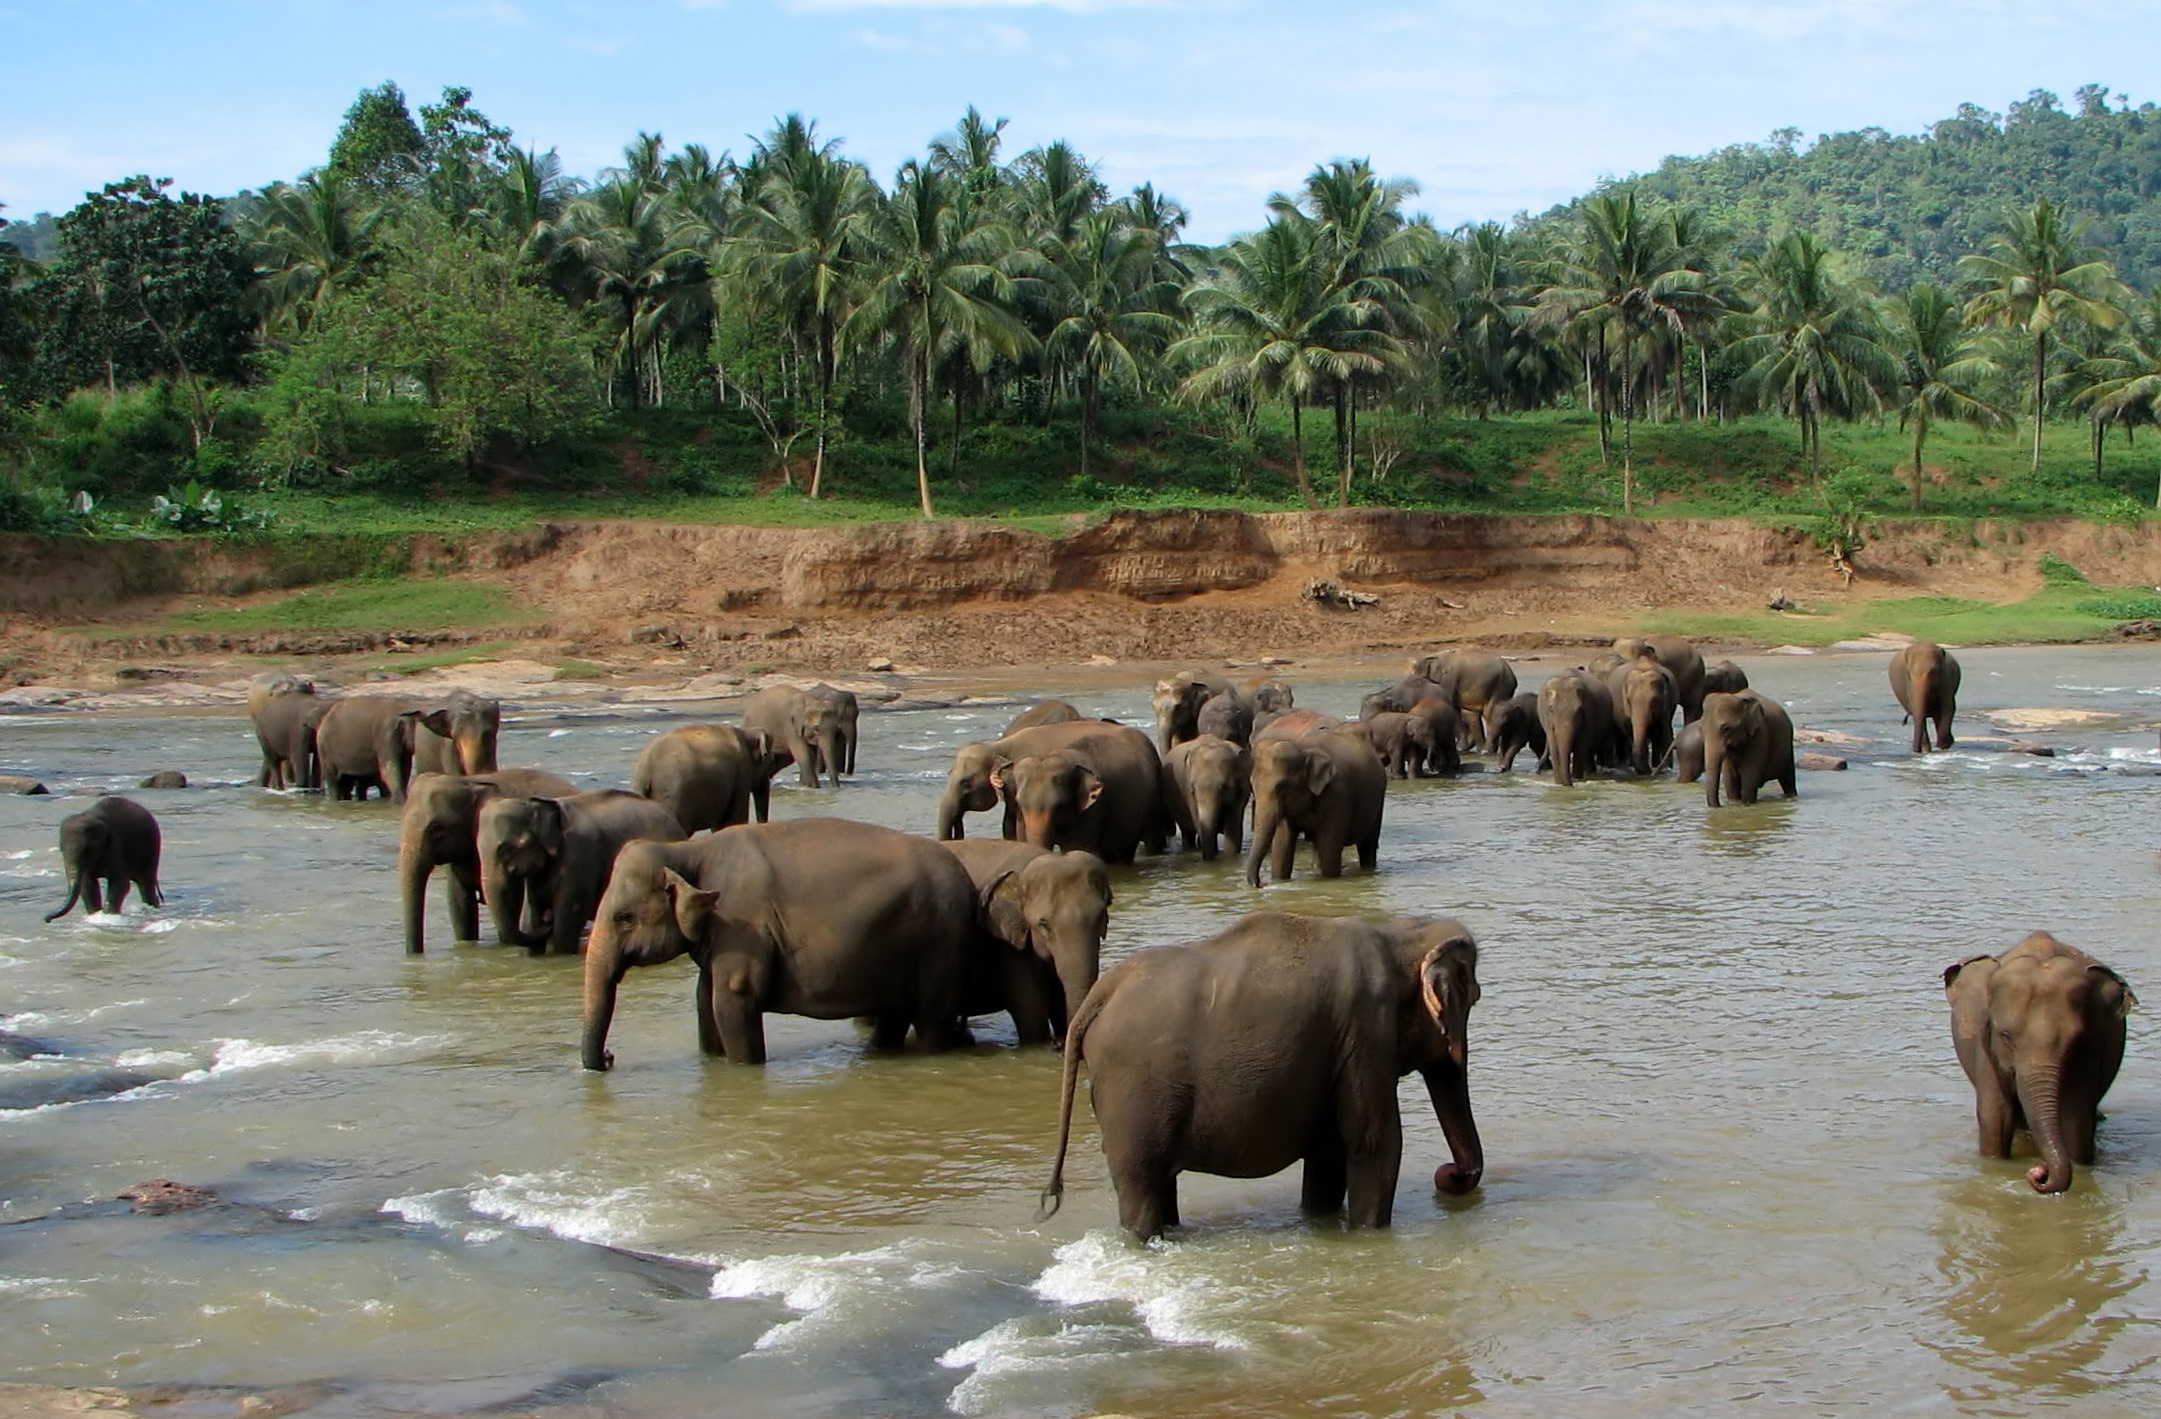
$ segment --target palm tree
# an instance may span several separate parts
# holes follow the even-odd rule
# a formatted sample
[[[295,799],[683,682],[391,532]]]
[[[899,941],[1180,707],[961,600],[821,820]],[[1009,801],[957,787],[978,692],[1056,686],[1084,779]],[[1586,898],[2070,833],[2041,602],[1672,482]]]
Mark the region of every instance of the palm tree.
[[[1083,220],[1071,239],[1052,247],[1045,262],[1048,303],[1056,320],[1045,343],[1047,352],[1070,363],[1078,372],[1081,386],[1080,469],[1084,476],[1090,472],[1090,450],[1105,383],[1142,384],[1144,373],[1177,332],[1178,322],[1163,309],[1176,288],[1156,273],[1161,244],[1155,230],[1126,225],[1115,213],[1100,213]]]
[[[1745,263],[1745,274],[1758,304],[1745,323],[1752,332],[1731,346],[1734,358],[1745,366],[1742,385],[1796,418],[1814,478],[1821,477],[1821,420],[1825,414],[1850,415],[1864,407],[1881,411],[1884,391],[1898,387],[1901,376],[1898,362],[1878,340],[1879,332],[1867,308],[1836,278],[1830,251],[1811,233],[1796,231]]]
[[[1001,117],[993,121],[985,120],[978,109],[971,104],[953,132],[934,139],[929,146],[930,166],[957,185],[959,202],[975,208],[989,207],[1008,184],[1008,175],[998,160],[1003,133],[1011,120]]]
[[[1109,193],[1085,158],[1067,142],[1059,141],[1025,153],[1017,163],[1014,190],[1019,222],[1026,238],[1047,248],[1071,240],[1081,221],[1101,209]]]
[[[2032,470],[2038,473],[2042,450],[2050,335],[2061,321],[2082,321],[2112,329],[2122,322],[2122,314],[2111,302],[2121,289],[2112,269],[2097,250],[2083,244],[2085,227],[2067,228],[2061,208],[2042,197],[2029,209],[2011,212],[1986,251],[1961,257],[1960,271],[1983,289],[1968,302],[1965,315],[1970,323],[2022,330],[2034,343],[2033,419],[2034,433]]]
[[[2097,466],[2102,425],[2111,421],[2123,424],[2128,436],[2134,425],[2161,423],[2161,293],[2152,294],[2126,314],[2125,325],[2112,353],[2092,362],[2092,381],[2076,398],[2090,409],[2095,425]],[[2157,490],[2156,508],[2161,508],[2161,490]]]
[[[793,327],[806,333],[814,353],[817,402],[814,461],[809,492],[814,499],[820,495],[827,454],[831,392],[837,370],[837,336],[853,298],[864,235],[878,194],[862,165],[837,155],[837,143],[817,144],[814,127],[791,116],[752,160],[765,175],[744,210],[736,267],[759,303],[780,311]]]
[[[707,284],[697,248],[687,243],[662,185],[657,136],[643,134],[626,152],[627,168],[610,170],[610,179],[582,196],[566,210],[561,226],[561,248],[573,267],[570,279],[578,297],[603,303],[612,332],[604,363],[611,400],[620,383],[632,408],[665,401],[661,359],[666,338],[686,323],[677,319],[703,301]]]
[[[927,409],[932,371],[939,362],[965,346],[1017,357],[1032,343],[1025,325],[1013,310],[1015,283],[1002,266],[1013,247],[1008,233],[996,223],[967,215],[958,201],[957,184],[941,170],[911,159],[900,168],[893,190],[867,223],[868,275],[862,299],[840,328],[842,346],[858,348],[883,341],[897,348],[908,379],[910,415],[916,446],[920,506],[926,520],[935,517],[927,474]]]
[[[312,170],[294,184],[274,183],[244,219],[243,231],[253,246],[266,308],[264,330],[303,332],[331,293],[361,269],[372,255],[371,238],[385,211],[366,190],[335,170]]]
[[[489,199],[489,227],[497,246],[514,254],[520,263],[548,270],[555,259],[561,217],[579,190],[576,181],[565,177],[558,153],[512,148],[507,152],[505,166]]]
[[[1996,373],[1997,367],[1966,334],[1958,306],[1939,286],[1925,283],[1911,288],[1887,307],[1888,347],[1899,366],[1900,425],[1911,428],[1914,438],[1911,488],[1913,510],[1922,510],[1925,442],[1932,420],[1947,418],[1989,427],[2007,422],[2004,412],[1973,392],[1973,383]]]

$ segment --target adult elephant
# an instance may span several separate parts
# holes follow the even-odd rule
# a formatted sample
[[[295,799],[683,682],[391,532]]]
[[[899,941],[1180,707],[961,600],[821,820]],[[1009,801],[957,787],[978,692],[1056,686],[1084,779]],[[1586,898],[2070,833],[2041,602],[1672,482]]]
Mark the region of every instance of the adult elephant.
[[[256,698],[251,689],[251,717],[262,758],[257,784],[270,789],[322,787],[317,760],[317,733],[320,722],[336,702],[317,695],[312,685],[303,690],[286,690]]]
[[[1753,690],[1705,697],[1702,718],[1703,767],[1707,805],[1718,808],[1722,789],[1740,803],[1755,804],[1762,784],[1776,779],[1789,799],[1797,796],[1793,725],[1787,711],[1778,702]]]
[[[1975,1092],[1980,1153],[2008,1158],[2017,1126],[2028,1127],[2043,1161],[2028,1171],[2028,1181],[2037,1193],[2059,1193],[2071,1187],[2075,1164],[2092,1165],[2100,1101],[2117,1076],[2125,1047],[2126,1015],[2137,1000],[2119,975],[2084,952],[2044,932],[2035,932],[2000,957],[1974,956],[1947,968],[1942,976],[1951,1006],[1954,1047]]]
[[[1243,745],[1251,744],[1254,708],[1236,691],[1214,695],[1202,705],[1196,719],[1197,737],[1215,737]]]
[[[679,823],[686,834],[722,828],[751,821],[753,812],[760,823],[769,819],[771,780],[780,763],[765,732],[716,723],[681,726],[656,737],[641,751],[631,770],[631,790],[654,801]]]
[[[1723,659],[1706,666],[1703,683],[1704,693],[1735,693],[1751,687],[1745,671],[1730,659]]]
[[[1578,778],[1591,776],[1600,765],[1610,761],[1610,746],[1614,737],[1614,713],[1611,694],[1605,682],[1583,668],[1573,668],[1552,676],[1538,691],[1538,716],[1557,785],[1572,786]]]
[[[1017,716],[1005,727],[1004,734],[1009,735],[1024,729],[1043,725],[1081,721],[1085,717],[1074,705],[1062,700],[1049,699],[1035,702]]]
[[[559,797],[494,797],[480,808],[475,838],[483,892],[501,940],[526,946],[532,954],[576,954],[605,886],[615,857],[624,845],[634,840],[679,841],[687,835],[672,814],[641,795],[620,790],[600,790]]]
[[[479,938],[478,902],[481,883],[481,865],[477,847],[479,816],[486,802],[499,795],[526,797],[574,795],[578,790],[569,781],[545,771],[516,769],[475,776],[427,774],[414,776],[400,819],[398,867],[406,953],[419,954],[425,951],[424,902],[429,881],[438,866],[450,870],[447,900],[454,941],[473,941]],[[504,944],[513,944],[519,938],[506,935]]]
[[[1105,972],[1069,1028],[1062,1078],[1058,1153],[1043,1199],[1046,1215],[1060,1203],[1078,1073],[1083,1062],[1123,1228],[1145,1241],[1180,1223],[1176,1179],[1185,1170],[1237,1177],[1263,1177],[1303,1161],[1301,1206],[1311,1214],[1346,1214],[1351,1227],[1389,1226],[1403,1147],[1397,1080],[1420,1072],[1454,1161],[1435,1170],[1435,1186],[1446,1193],[1467,1193],[1481,1182],[1484,1157],[1467,1089],[1467,1017],[1479,998],[1476,942],[1460,922],[1405,917],[1383,922],[1265,913],[1246,917],[1215,938],[1140,951]]]
[[[1369,719],[1378,714],[1392,712],[1407,713],[1416,705],[1428,699],[1443,699],[1453,707],[1453,694],[1422,675],[1413,674],[1405,677],[1394,684],[1368,694],[1361,699],[1359,719]]]
[[[606,1043],[620,983],[628,969],[690,956],[698,967],[697,1019],[701,1051],[739,1063],[762,1064],[767,1057],[762,1017],[767,1010],[819,1019],[874,1018],[874,1044],[898,1048],[912,1024],[927,1051],[947,1049],[957,1041],[977,916],[976,892],[955,854],[927,839],[848,820],[813,818],[745,826],[679,843],[632,842],[618,855],[599,908],[584,964],[582,1062],[590,1070],[613,1067]]]
[[[1156,748],[1165,754],[1178,743],[1199,736],[1198,718],[1201,709],[1212,697],[1232,691],[1233,687],[1224,679],[1200,670],[1188,670],[1156,682],[1151,702],[1157,725]]]
[[[825,777],[838,789],[842,772],[853,773],[857,724],[857,703],[854,694],[822,683],[805,688],[775,686],[757,692],[744,701],[744,729],[765,734],[780,764],[796,763],[801,787],[818,788]]]
[[[1526,746],[1534,753],[1534,768],[1545,768],[1547,743],[1539,712],[1539,695],[1533,691],[1514,696],[1503,704],[1496,718],[1494,753],[1499,772],[1509,772],[1516,757]]]
[[[1705,665],[1701,654],[1685,636],[1660,634],[1644,637],[1623,637],[1613,641],[1613,649],[1624,661],[1633,662],[1647,652],[1674,675],[1684,724],[1700,718],[1705,693]]]
[[[102,796],[84,810],[62,821],[57,838],[70,891],[62,906],[44,918],[49,923],[67,915],[80,899],[87,913],[121,912],[131,882],[149,907],[164,905],[158,877],[162,845],[161,827],[149,809],[122,797]]]
[[[1386,792],[1386,773],[1368,741],[1341,728],[1319,727],[1296,737],[1263,737],[1253,748],[1252,787],[1255,833],[1247,855],[1246,874],[1250,886],[1259,887],[1262,861],[1270,860],[1275,883],[1290,879],[1297,839],[1302,836],[1313,842],[1316,867],[1323,879],[1341,876],[1344,849],[1355,848],[1361,868],[1375,870]]]
[[[1674,675],[1654,657],[1647,654],[1612,670],[1604,678],[1613,703],[1616,757],[1624,750],[1636,774],[1647,776],[1665,761],[1673,741],[1675,712],[1678,708],[1678,689]]]
[[[1250,799],[1252,754],[1247,747],[1221,738],[1205,735],[1175,746],[1165,761],[1165,770],[1184,811],[1178,825],[1186,847],[1198,846],[1204,861],[1213,861],[1217,855],[1219,839],[1227,839],[1233,855],[1244,854],[1244,816]]]
[[[458,688],[415,717],[411,732],[411,763],[407,773],[424,772],[467,775],[494,772],[499,768],[498,751],[501,717],[500,701]]]
[[[322,784],[338,799],[365,798],[371,789],[402,803],[414,771],[464,775],[496,771],[497,702],[461,693],[433,705],[386,697],[356,696],[334,702],[316,726],[316,752]]]
[[[973,1016],[1004,1012],[1010,1015],[1020,1044],[1051,1044],[1060,1039],[1098,977],[1113,896],[1104,864],[1092,854],[1078,851],[1052,852],[1027,843],[978,840],[944,843],[968,873],[976,891],[980,928],[996,945],[978,954],[971,966],[965,1014]]]
[[[1004,837],[1048,847],[1076,847],[1095,853],[1109,863],[1130,862],[1143,842],[1158,846],[1176,820],[1160,760],[1146,733],[1100,720],[1033,727],[986,744],[965,745],[957,752],[939,808],[937,838],[950,841],[964,838],[963,816],[1005,802]]]
[[[1954,743],[1952,728],[1961,673],[1957,659],[1933,641],[1916,641],[1897,652],[1892,658],[1888,672],[1893,693],[1912,726],[1912,753],[1929,752],[1928,721],[1934,721],[1936,751],[1950,750]]]
[[[1467,737],[1477,730],[1470,746],[1487,753],[1493,746],[1493,719],[1499,707],[1518,692],[1518,681],[1514,669],[1504,657],[1474,645],[1421,658],[1412,664],[1412,673],[1431,681],[1462,715],[1462,729]]]

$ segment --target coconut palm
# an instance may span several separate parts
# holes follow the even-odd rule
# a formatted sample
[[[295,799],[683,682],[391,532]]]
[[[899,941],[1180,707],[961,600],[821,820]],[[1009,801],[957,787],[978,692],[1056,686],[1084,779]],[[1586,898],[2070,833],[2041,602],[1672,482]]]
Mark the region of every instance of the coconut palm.
[[[1744,265],[1744,278],[1757,304],[1743,325],[1750,332],[1731,346],[1732,357],[1743,366],[1742,385],[1759,399],[1795,416],[1814,477],[1821,476],[1821,422],[1824,415],[1850,416],[1862,410],[1882,411],[1884,394],[1899,387],[1900,364],[1879,341],[1880,330],[1867,307],[1836,276],[1831,252],[1810,232],[1787,235]]]
[[[618,387],[626,393],[631,408],[665,401],[661,356],[687,302],[703,305],[706,280],[696,247],[686,243],[661,181],[656,139],[644,134],[627,152],[631,164],[571,204],[560,227],[562,250],[572,269],[568,278],[577,296],[600,304],[606,312],[610,339],[603,356],[611,403]]]
[[[1959,271],[1982,289],[1967,303],[1966,316],[1971,323],[2020,330],[2033,342],[2033,471],[2038,472],[2042,453],[2050,338],[2060,324],[2077,320],[2112,329],[2122,323],[2122,313],[2110,302],[2122,292],[2112,268],[2096,249],[2084,244],[2084,226],[2068,227],[2062,209],[2043,197],[2030,208],[2012,211],[1985,251],[1960,258]]]
[[[358,272],[372,256],[371,238],[385,210],[369,191],[333,169],[314,169],[294,184],[278,183],[267,189],[242,221],[242,234],[249,239],[261,279],[265,332],[302,333],[332,292]]]
[[[1913,510],[1922,510],[1925,443],[1932,420],[1949,419],[1990,427],[2008,422],[2003,411],[1974,392],[1975,385],[1995,374],[1998,367],[1967,334],[1958,304],[1938,286],[1924,282],[1888,304],[1886,312],[1887,348],[1899,366],[1897,390],[1901,425],[1912,430],[1914,440],[1911,485]]]
[[[898,172],[893,190],[866,223],[866,277],[862,298],[840,328],[843,349],[886,343],[898,350],[908,383],[910,419],[916,445],[919,497],[924,518],[935,517],[927,472],[927,410],[932,372],[940,362],[963,348],[1016,358],[1033,343],[1028,330],[1014,310],[1015,283],[1004,267],[1014,245],[1004,227],[963,210],[956,182],[939,169],[910,159]]]
[[[511,148],[489,200],[489,229],[497,247],[513,253],[521,263],[549,271],[558,249],[559,225],[567,208],[579,192],[577,181],[564,177],[560,158],[554,150],[542,153],[530,148]]]
[[[1080,472],[1089,474],[1091,446],[1105,384],[1140,385],[1161,351],[1177,333],[1178,323],[1164,308],[1175,295],[1175,285],[1157,275],[1160,241],[1155,230],[1126,225],[1117,213],[1099,213],[1083,220],[1071,238],[1049,249],[1044,266],[1045,300],[1055,319],[1045,343],[1046,352],[1077,370],[1081,389]]]
[[[2122,423],[2128,436],[2135,425],[2161,423],[2161,293],[2154,293],[2128,311],[2112,353],[2091,362],[2090,382],[2077,396],[2077,401],[2087,406],[2094,421],[2097,473],[2100,454],[2099,438],[2106,422]],[[2157,490],[2156,508],[2161,508],[2161,490]]]

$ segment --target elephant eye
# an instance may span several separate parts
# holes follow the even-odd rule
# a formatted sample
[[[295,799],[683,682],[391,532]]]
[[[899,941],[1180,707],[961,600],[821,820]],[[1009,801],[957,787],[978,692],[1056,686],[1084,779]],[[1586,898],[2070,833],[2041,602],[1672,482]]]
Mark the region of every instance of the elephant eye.
[[[618,926],[629,926],[634,924],[635,916],[632,911],[625,909],[614,913],[612,919],[613,923]]]

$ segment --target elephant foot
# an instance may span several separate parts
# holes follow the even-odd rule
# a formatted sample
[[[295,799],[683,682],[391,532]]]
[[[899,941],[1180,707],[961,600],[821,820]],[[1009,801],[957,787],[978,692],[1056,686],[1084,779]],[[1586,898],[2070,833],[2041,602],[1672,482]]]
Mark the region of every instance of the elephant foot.
[[[1464,1195],[1477,1188],[1482,1177],[1482,1173],[1460,1169],[1453,1161],[1437,1167],[1434,1174],[1434,1186],[1438,1192],[1453,1195]]]

